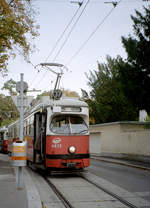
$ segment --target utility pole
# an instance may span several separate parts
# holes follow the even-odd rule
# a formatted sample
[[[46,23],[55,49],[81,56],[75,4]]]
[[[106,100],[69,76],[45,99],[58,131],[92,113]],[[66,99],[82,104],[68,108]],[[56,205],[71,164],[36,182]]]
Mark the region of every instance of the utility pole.
[[[20,90],[19,98],[20,100],[20,129],[19,136],[20,136],[19,138],[22,142],[23,140],[23,129],[24,123],[23,125],[24,117],[24,99],[23,101],[24,97],[24,84],[23,79],[23,75],[21,72]]]
[[[24,96],[24,93],[26,93],[28,89],[28,85],[23,79],[23,73],[21,73],[20,76],[20,81],[16,83],[16,90],[19,94],[19,96],[16,96],[12,97],[13,100],[20,114],[19,127],[19,141],[13,142],[12,153],[12,165],[18,167],[17,184],[18,189],[22,189],[23,187],[23,167],[26,166],[27,155],[26,151],[27,151],[26,143],[24,140],[24,111],[25,107],[28,107],[30,103],[33,98],[30,96]]]
[[[24,119],[24,99],[23,101],[24,93],[24,84],[23,79],[23,75],[21,72],[20,83],[20,92],[19,96],[20,102],[20,109],[19,107],[20,115],[20,119],[19,124],[20,122],[19,128],[20,126],[19,131],[20,131],[19,134],[19,140],[23,141],[24,136],[23,133],[24,121],[23,123]],[[18,186],[19,190],[21,188],[23,188],[23,168],[24,167],[20,166],[18,168]]]
[[[23,81],[23,73],[21,73],[20,76],[20,82],[17,82],[16,87],[17,92],[19,92],[19,96],[17,98],[17,107],[20,113],[19,128],[19,138],[20,144],[16,144],[20,147],[15,147],[14,148],[18,149],[22,148],[23,150],[24,151],[19,152],[18,150],[15,151],[14,154],[17,160],[17,156],[24,154],[26,155],[26,151],[25,150],[26,148],[23,147],[23,145],[25,145],[23,141],[24,139],[24,109],[25,105],[24,92],[26,92],[28,88],[28,87],[27,83]],[[18,189],[22,189],[23,187],[23,166],[27,165],[26,164],[26,161],[18,161],[20,160],[14,162],[14,166],[18,166],[18,178],[17,176],[18,181],[17,185]],[[15,152],[17,152],[16,155],[15,154]],[[21,148],[20,145],[21,145],[22,145]]]

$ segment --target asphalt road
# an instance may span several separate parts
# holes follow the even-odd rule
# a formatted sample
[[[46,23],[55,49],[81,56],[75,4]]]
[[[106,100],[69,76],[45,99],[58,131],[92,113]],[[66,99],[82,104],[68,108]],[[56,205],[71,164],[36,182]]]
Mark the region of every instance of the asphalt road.
[[[143,170],[126,166],[124,166],[116,164],[107,163],[91,159],[91,165],[88,169],[89,171],[102,178],[128,191],[134,193],[132,192],[136,193],[143,198],[149,200],[150,202],[150,171]]]

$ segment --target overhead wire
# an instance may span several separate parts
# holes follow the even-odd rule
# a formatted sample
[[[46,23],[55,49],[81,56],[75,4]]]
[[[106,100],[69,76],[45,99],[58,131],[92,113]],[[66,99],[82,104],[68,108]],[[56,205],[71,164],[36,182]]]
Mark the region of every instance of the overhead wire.
[[[96,27],[89,36],[83,43],[80,47],[76,52],[69,60],[65,65],[65,66],[69,65],[72,61],[80,52],[85,46],[97,31],[102,25],[111,14],[114,10],[116,7],[117,6],[121,3],[122,0],[121,0],[119,1],[118,1],[116,6],[114,6],[102,20]],[[60,53],[59,51],[61,51],[65,44],[67,42],[64,42],[61,47],[60,49],[57,54],[53,60],[54,62],[55,60],[59,54]],[[67,41],[69,39],[65,40]],[[110,3],[112,3],[111,1]],[[43,77],[42,78],[43,80]],[[41,83],[41,80],[40,81]]]
[[[45,63],[52,54],[56,48],[58,44],[63,37],[67,30],[71,24],[73,20],[76,16],[80,9],[80,5],[72,17],[63,31],[58,39],[55,43],[53,47],[45,60]]]
[[[80,52],[85,46],[97,31],[111,14],[118,5],[119,4],[120,4],[122,0],[120,0],[117,4],[117,5],[112,8],[108,13],[96,27],[89,36],[83,43],[80,47],[75,53],[69,60],[65,65],[68,66],[72,61]]]
[[[111,14],[113,11],[118,5],[119,4],[120,4],[122,0],[120,0],[115,6],[113,3],[113,7],[108,13],[100,22],[92,32],[89,36],[83,43],[77,51],[69,60],[65,65],[66,66],[68,66],[72,61],[80,52],[85,46],[88,42],[102,25]]]
[[[78,13],[80,9],[80,7],[78,7],[78,8],[68,23],[63,31],[59,37],[56,41],[52,49],[48,55],[44,62],[46,62],[51,55],[52,55],[58,44],[65,34],[67,30],[71,24]],[[43,74],[43,75],[41,79],[40,79],[36,85],[38,85],[43,79],[46,75],[47,71]],[[37,76],[35,77],[34,78],[31,83],[32,86],[34,84],[32,83],[36,80]]]
[[[90,0],[88,0],[83,8],[83,9],[78,17],[72,26],[70,31],[67,36],[60,48],[53,60],[54,62],[58,56],[67,42],[76,25],[81,17],[87,6]]]
[[[24,56],[23,52],[21,51],[14,45],[13,47],[23,56]],[[32,62],[28,60],[27,63],[31,64],[34,68],[35,66]]]
[[[58,44],[65,34],[67,30],[78,13],[80,9],[80,5],[68,23],[63,31],[59,37],[56,41],[53,47],[47,57],[44,62],[46,62],[51,55],[52,55]],[[39,71],[38,70],[36,75],[31,82],[31,84],[32,86],[35,81],[37,77]],[[38,85],[46,75],[47,71],[46,71],[40,80],[37,84]]]
[[[23,56],[24,56],[23,52],[21,52],[15,45],[14,48]],[[32,65],[32,67],[36,68],[36,65],[35,65],[29,60],[26,62]],[[39,74],[36,74],[36,77],[34,77],[34,78],[31,82],[32,84],[34,80],[37,76]],[[29,84],[30,86],[31,88],[31,84]]]
[[[68,40],[70,36],[73,31],[73,30],[81,17],[87,6],[90,0],[87,0],[87,1],[84,6],[80,14],[72,26],[70,31],[67,36],[65,40],[61,46],[58,52],[52,61],[53,63],[55,61],[57,57],[60,53],[64,46]],[[46,75],[47,74],[47,70],[43,75],[42,77],[37,84],[38,85],[39,85]]]

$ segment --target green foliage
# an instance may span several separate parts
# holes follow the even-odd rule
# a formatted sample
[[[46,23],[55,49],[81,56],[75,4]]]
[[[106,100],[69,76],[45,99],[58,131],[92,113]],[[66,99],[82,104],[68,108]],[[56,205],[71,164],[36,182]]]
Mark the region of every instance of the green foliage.
[[[0,94],[0,126],[7,125],[18,118],[19,114],[15,105],[12,100],[10,96],[6,96],[2,94]]]
[[[150,84],[150,5],[148,8],[144,8],[144,14],[143,16],[140,12],[136,11],[136,17],[132,16],[131,17],[133,21],[133,26],[135,37],[131,37],[131,34],[128,38],[122,37],[122,42],[125,49],[127,53],[127,59],[124,63],[124,66],[120,67],[119,73],[120,75],[120,80],[122,83],[123,89],[127,98],[132,104],[133,106],[139,110],[144,109],[149,113],[150,113],[150,98],[149,94]]]
[[[80,97],[78,93],[74,91],[72,91],[68,89],[63,89],[62,92],[64,96],[69,97],[75,97],[79,98]]]
[[[16,92],[12,89],[16,88],[16,82],[12,79],[8,80],[7,82],[5,82],[3,87],[2,90],[8,90],[10,95],[16,95]]]
[[[37,94],[36,100],[41,100],[39,99],[43,96],[50,96],[50,92],[48,91],[44,91],[44,92],[38,95]]]
[[[147,116],[146,121],[149,122],[150,122],[150,116]]]
[[[37,36],[38,35],[37,31],[38,27],[34,24],[34,19],[35,13],[29,0],[23,1],[13,0],[9,1],[5,0],[0,0],[0,71],[3,75],[7,73],[7,69],[8,61],[10,57],[15,57],[16,55],[16,49],[20,51],[21,55],[23,55],[26,61],[27,59],[28,61],[28,56],[29,54],[32,50],[31,43],[28,41],[27,36],[33,38]]]
[[[100,123],[117,121],[126,120],[132,120],[136,118],[138,113],[134,112],[132,105],[128,102],[122,90],[121,84],[118,78],[118,66],[122,64],[122,60],[119,56],[117,59],[113,59],[108,56],[107,57],[107,62],[106,64],[102,64],[98,63],[98,71],[90,72],[90,76],[87,76],[88,80],[88,84],[92,89],[90,93],[91,98],[88,102],[88,103],[90,107],[90,117],[94,117],[95,123]]]
[[[134,37],[129,34],[128,38],[122,37],[122,42],[127,54],[127,59],[125,60],[118,56],[116,59],[112,59],[108,55],[106,64],[98,64],[98,71],[95,70],[91,72],[89,76],[87,76],[88,80],[88,85],[91,87],[90,98],[88,101],[90,108],[90,117],[95,119],[95,123],[108,122],[126,120],[137,120],[139,110],[145,109],[149,115],[150,111],[150,98],[149,94],[150,90],[150,5],[148,8],[144,8],[144,15],[137,11],[136,12],[136,17],[132,16],[131,17],[133,21]]]

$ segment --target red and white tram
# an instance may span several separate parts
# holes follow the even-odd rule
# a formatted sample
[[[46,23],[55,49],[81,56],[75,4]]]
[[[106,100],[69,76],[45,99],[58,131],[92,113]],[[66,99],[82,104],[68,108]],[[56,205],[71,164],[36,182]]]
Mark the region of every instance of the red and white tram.
[[[57,100],[47,98],[41,102],[37,105],[30,107],[25,115],[24,124],[24,138],[27,142],[27,158],[28,162],[38,165],[43,165],[45,168],[57,171],[58,170],[81,170],[89,166],[90,162],[89,145],[89,117],[88,106],[85,102],[78,99],[68,98],[61,98]],[[19,133],[18,128],[19,123],[18,121],[8,126],[9,144],[10,144],[19,137]]]
[[[7,144],[8,140],[8,131],[6,127],[4,126],[0,128],[0,152],[5,153],[9,152],[8,151],[8,142]]]

